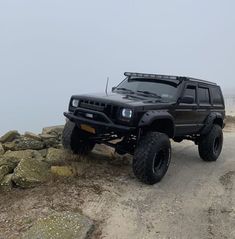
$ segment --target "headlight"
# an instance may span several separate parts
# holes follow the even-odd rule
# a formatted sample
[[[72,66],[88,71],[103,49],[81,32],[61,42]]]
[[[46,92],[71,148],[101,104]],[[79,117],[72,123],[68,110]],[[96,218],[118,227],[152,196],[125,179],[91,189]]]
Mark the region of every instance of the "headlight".
[[[73,99],[71,104],[73,108],[74,107],[78,107],[79,105],[79,100],[77,99]]]
[[[121,114],[123,118],[127,118],[128,119],[132,118],[133,112],[131,109],[124,109],[126,108],[122,109]]]

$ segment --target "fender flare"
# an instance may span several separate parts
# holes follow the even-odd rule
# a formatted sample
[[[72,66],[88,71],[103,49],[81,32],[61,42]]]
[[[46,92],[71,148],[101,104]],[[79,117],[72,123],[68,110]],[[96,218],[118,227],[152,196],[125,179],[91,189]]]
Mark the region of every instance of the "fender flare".
[[[222,114],[221,114],[217,112],[212,112],[207,118],[204,123],[204,125],[201,131],[201,135],[202,133],[203,135],[208,133],[211,129],[215,120],[217,119],[221,119],[223,122],[223,118]]]
[[[172,133],[174,136],[175,127],[174,118],[171,114],[166,111],[157,110],[159,111],[153,110],[149,110],[151,111],[147,111],[141,118],[138,126],[141,127],[147,126],[151,125],[154,121],[163,119],[167,119],[171,121],[173,126],[173,133]]]

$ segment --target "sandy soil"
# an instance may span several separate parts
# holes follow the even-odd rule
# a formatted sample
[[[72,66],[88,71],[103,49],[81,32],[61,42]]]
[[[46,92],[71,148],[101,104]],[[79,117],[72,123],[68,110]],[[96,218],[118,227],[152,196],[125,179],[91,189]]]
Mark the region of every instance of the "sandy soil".
[[[108,238],[117,239],[170,238],[174,239],[189,238],[227,239],[235,238],[235,159],[234,152],[235,134],[226,129],[223,153],[218,161],[214,163],[206,163],[199,159],[196,145],[187,141],[180,144],[172,143],[173,152],[171,165],[167,174],[161,183],[151,186],[147,186],[137,181],[131,170],[131,160],[114,159],[106,155],[92,154],[91,159],[76,163],[72,163],[74,167],[82,169],[80,174],[75,178],[63,179],[56,178],[47,184],[33,189],[22,190],[16,189],[9,193],[0,193],[0,239],[19,239],[23,232],[29,228],[37,218],[48,215],[53,211],[67,211],[82,212],[94,220],[96,226],[92,238]]]

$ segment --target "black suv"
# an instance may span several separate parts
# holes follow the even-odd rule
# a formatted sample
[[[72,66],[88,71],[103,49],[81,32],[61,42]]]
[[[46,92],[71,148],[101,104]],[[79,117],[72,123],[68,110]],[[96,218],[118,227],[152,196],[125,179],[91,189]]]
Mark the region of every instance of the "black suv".
[[[214,83],[188,77],[161,75],[152,74],[132,73],[127,72],[123,81],[116,87],[112,87],[112,93],[88,95],[76,95],[72,96],[69,104],[69,112],[64,113],[68,120],[65,126],[63,134],[63,144],[65,148],[73,151],[73,153],[83,155],[89,153],[96,144],[104,144],[114,147],[117,153],[122,154],[128,153],[133,155],[133,170],[135,175],[143,182],[149,184],[153,184],[160,181],[166,173],[171,159],[171,147],[170,138],[177,142],[184,140],[193,140],[198,147],[200,156],[204,161],[216,161],[221,152],[223,144],[223,132],[225,113],[224,100],[220,87]]]

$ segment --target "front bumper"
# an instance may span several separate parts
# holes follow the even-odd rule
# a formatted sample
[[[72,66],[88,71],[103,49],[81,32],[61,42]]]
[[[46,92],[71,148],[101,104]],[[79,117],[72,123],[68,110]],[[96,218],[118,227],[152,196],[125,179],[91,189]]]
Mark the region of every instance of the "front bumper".
[[[106,115],[104,113],[86,109],[79,108],[79,112],[94,114],[99,115],[99,117],[103,118],[103,120],[102,121],[98,121],[91,119],[85,117],[80,115],[76,115],[76,111],[75,113],[68,112],[64,112],[64,116],[74,123],[80,128],[81,128],[80,125],[82,124],[86,124],[96,129],[96,132],[99,133],[114,132],[121,133],[125,133],[133,131],[137,128],[135,127],[133,127],[121,125],[113,123],[111,119]]]

